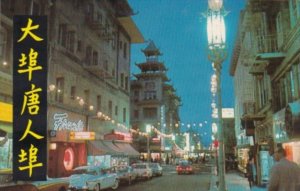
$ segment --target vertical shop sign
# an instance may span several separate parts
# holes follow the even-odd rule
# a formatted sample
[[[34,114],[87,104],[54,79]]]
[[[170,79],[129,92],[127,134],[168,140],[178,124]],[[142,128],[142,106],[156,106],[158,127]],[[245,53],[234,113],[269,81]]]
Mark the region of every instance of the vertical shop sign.
[[[46,180],[47,168],[47,81],[47,16],[14,16],[13,21],[13,107],[13,180]]]

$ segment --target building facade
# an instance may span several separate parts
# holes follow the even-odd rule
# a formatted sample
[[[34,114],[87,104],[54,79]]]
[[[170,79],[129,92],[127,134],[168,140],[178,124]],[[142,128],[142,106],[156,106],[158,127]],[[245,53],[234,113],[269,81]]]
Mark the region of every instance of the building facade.
[[[150,41],[147,47],[143,50],[142,50],[146,58],[146,61],[142,63],[136,64],[142,72],[134,75],[135,79],[131,80],[131,120],[133,129],[142,132],[146,132],[146,125],[150,125],[154,127],[152,130],[150,144],[151,157],[161,159],[167,156],[161,153],[169,153],[172,147],[172,137],[167,135],[179,133],[179,115],[178,110],[180,103],[180,99],[177,95],[173,86],[167,83],[169,80],[166,74],[167,70],[163,62],[159,61],[160,51],[155,45],[153,41]],[[144,158],[146,158],[147,147],[146,138],[135,134],[134,139],[136,147],[141,153],[145,153]]]
[[[128,163],[128,155],[139,155],[130,145],[131,137],[129,132],[130,116],[129,80],[130,70],[130,47],[132,43],[143,43],[143,37],[131,18],[133,11],[126,0],[116,1],[105,0],[101,1],[90,0],[86,1],[57,1],[35,0],[30,1],[20,0],[15,1],[3,0],[1,7],[1,43],[1,82],[5,80],[5,87],[1,85],[1,102],[11,104],[12,92],[12,22],[13,15],[48,15],[48,122],[47,129],[49,133],[48,140],[48,176],[53,177],[67,176],[73,167],[89,164],[96,164],[109,166],[123,162]],[[91,132],[90,137],[93,141],[82,140],[75,138],[83,132]],[[12,126],[9,120],[9,129],[8,133],[12,133]]]
[[[249,0],[245,9],[245,14],[249,15],[246,20],[245,28],[249,31],[252,44],[251,49],[248,53],[250,60],[250,66],[248,71],[253,77],[255,107],[254,108],[254,114],[247,114],[242,117],[242,121],[246,122],[246,129],[252,129],[252,135],[254,138],[255,146],[252,153],[255,158],[257,170],[257,179],[258,183],[263,184],[269,180],[269,170],[272,165],[273,161],[271,157],[275,147],[282,146],[287,150],[289,160],[294,161],[300,165],[299,156],[299,105],[299,66],[300,34],[299,36],[300,26],[300,2],[295,0],[273,1],[267,1]],[[243,41],[239,43],[243,46]]]

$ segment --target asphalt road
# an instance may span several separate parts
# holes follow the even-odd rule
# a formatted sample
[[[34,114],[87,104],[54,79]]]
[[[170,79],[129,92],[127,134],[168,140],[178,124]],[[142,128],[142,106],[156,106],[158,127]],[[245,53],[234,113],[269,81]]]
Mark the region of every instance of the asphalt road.
[[[143,180],[136,182],[129,186],[125,185],[121,185],[118,189],[120,191],[206,191],[209,189],[209,185],[211,176],[209,170],[211,168],[200,168],[200,170],[194,174],[190,175],[177,175],[176,171],[175,170],[175,166],[165,166],[164,169],[163,176],[159,177],[155,177],[150,180],[147,180],[143,181]]]

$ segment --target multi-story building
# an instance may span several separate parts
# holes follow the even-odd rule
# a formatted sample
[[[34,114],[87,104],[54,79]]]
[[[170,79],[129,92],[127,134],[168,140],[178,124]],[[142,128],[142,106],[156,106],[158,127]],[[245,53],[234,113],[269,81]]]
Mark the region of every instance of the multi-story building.
[[[143,37],[136,26],[132,19],[133,11],[126,0],[114,1],[107,0],[99,1],[92,0],[84,1],[77,0],[73,1],[62,1],[34,0],[30,1],[20,0],[13,1],[3,0],[1,6],[1,22],[0,31],[1,83],[0,94],[1,103],[9,104],[5,110],[11,109],[12,99],[12,30],[13,24],[12,19],[13,15],[48,15],[48,124],[47,128],[49,132],[48,141],[48,175],[53,177],[66,176],[74,167],[89,164],[97,164],[109,166],[121,162],[129,163],[125,155],[140,155],[129,145],[131,138],[129,131],[130,117],[129,79],[130,73],[130,43],[143,43]],[[91,141],[71,139],[70,133],[75,134],[81,132],[95,132],[95,140]],[[8,124],[3,129],[10,134],[12,130],[11,120],[8,118]],[[10,150],[12,149],[6,144],[0,150]],[[10,156],[9,153],[1,156]]]
[[[160,154],[163,152],[168,152],[171,147],[170,141],[172,137],[167,137],[163,135],[169,135],[173,133],[179,132],[179,120],[178,109],[180,105],[180,98],[177,96],[173,86],[167,83],[169,80],[166,74],[166,68],[163,62],[159,61],[158,57],[161,55],[160,50],[155,45],[153,41],[150,41],[147,47],[142,51],[146,57],[146,61],[142,63],[136,64],[142,72],[133,76],[137,79],[131,80],[131,120],[133,128],[142,132],[146,132],[146,125],[152,125],[157,132],[152,132],[153,136],[151,138],[150,144],[151,158],[166,158]],[[133,137],[136,147],[140,152],[145,154],[143,158],[146,158],[147,147],[146,138],[137,135]]]
[[[244,28],[249,31],[252,46],[248,54],[250,67],[247,71],[253,75],[253,79],[255,98],[254,115],[244,115],[243,121],[248,121],[250,127],[254,129],[254,139],[256,147],[252,152],[256,160],[258,182],[262,184],[268,181],[269,177],[269,169],[272,164],[270,156],[273,154],[274,147],[281,145],[287,150],[288,158],[300,164],[299,147],[300,143],[299,116],[300,81],[299,74],[300,56],[299,52],[300,48],[300,2],[295,0],[269,1],[249,0],[245,9],[245,14],[248,14]],[[242,58],[240,62],[245,62]],[[244,42],[240,42],[242,46]]]

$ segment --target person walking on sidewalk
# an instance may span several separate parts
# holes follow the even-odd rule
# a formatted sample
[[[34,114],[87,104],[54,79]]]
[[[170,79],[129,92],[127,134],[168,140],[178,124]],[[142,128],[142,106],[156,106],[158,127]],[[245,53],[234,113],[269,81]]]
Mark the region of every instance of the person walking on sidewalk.
[[[300,168],[297,164],[286,159],[286,153],[284,149],[285,148],[279,147],[275,150],[274,154],[274,158],[276,162],[277,161],[271,169],[270,180],[269,179],[268,191],[299,191],[300,185]]]
[[[254,176],[253,169],[253,159],[249,159],[247,164],[246,169],[247,173],[246,171],[246,176],[247,176],[250,188],[252,188],[254,181],[254,179],[253,174]]]

